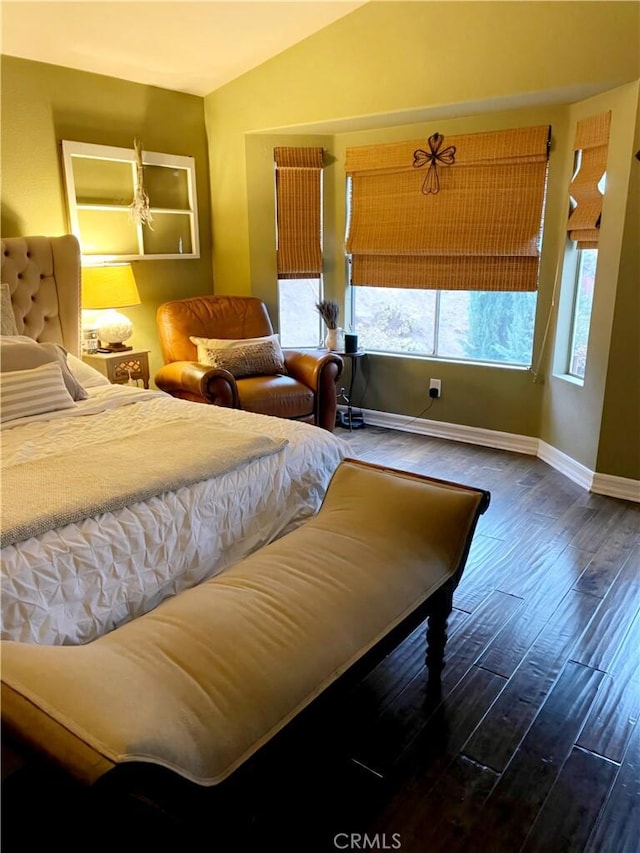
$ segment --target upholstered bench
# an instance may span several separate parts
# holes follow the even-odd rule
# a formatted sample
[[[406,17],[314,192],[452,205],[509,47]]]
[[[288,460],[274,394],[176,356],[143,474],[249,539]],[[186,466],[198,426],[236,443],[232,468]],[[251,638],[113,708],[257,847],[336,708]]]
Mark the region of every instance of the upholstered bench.
[[[153,611],[84,646],[42,646],[4,641],[2,648],[2,712],[4,728],[54,760],[79,779],[91,784],[118,765],[133,762],[157,764],[203,787],[220,783],[374,647],[417,617],[430,617],[430,677],[439,678],[452,593],[460,578],[478,518],[489,503],[488,492],[347,459],[337,468],[319,513],[301,527],[210,580],[167,601]]]

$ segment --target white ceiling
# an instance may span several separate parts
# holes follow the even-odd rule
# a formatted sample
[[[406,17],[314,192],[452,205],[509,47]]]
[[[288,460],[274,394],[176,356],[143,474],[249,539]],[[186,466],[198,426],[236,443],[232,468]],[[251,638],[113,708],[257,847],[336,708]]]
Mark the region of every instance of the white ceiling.
[[[291,0],[285,3],[268,0],[228,0],[224,2],[165,0],[109,0],[82,0],[76,2],[1,0],[1,45],[3,54],[54,64],[203,96],[255,67],[362,5],[364,0]]]

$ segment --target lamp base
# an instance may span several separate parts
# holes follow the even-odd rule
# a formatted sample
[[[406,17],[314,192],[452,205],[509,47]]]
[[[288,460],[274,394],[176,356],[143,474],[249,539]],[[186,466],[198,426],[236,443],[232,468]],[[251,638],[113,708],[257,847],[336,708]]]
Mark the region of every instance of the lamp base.
[[[112,309],[108,309],[101,314],[97,327],[98,337],[100,344],[100,348],[109,352],[123,352],[131,350],[132,346],[127,346],[122,342],[130,339],[133,333],[133,325],[127,317]]]
[[[121,343],[101,343],[97,350],[99,352],[105,353],[116,352],[123,352],[130,351],[134,348]]]

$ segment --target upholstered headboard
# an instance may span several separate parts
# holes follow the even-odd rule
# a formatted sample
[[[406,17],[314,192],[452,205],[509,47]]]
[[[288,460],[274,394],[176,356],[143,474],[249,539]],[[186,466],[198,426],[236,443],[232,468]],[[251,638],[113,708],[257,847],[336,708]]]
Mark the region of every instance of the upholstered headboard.
[[[1,245],[1,281],[8,283],[18,332],[41,342],[53,342],[61,344],[74,355],[79,355],[80,329],[80,251],[77,239],[72,234],[59,237],[47,237],[43,236],[4,238]]]

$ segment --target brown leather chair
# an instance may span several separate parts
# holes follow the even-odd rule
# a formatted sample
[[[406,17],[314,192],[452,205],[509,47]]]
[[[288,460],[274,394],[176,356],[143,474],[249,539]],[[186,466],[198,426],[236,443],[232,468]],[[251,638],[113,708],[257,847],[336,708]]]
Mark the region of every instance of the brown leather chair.
[[[155,382],[158,388],[182,399],[242,409],[263,414],[305,421],[333,431],[336,419],[336,381],[342,373],[343,362],[340,356],[332,352],[284,350],[286,374],[235,378],[226,370],[197,362],[197,346],[190,341],[190,337],[229,339],[253,338],[273,334],[273,329],[265,304],[255,297],[219,296],[200,296],[168,302],[160,306],[157,313],[158,332],[165,365],[156,373]]]

